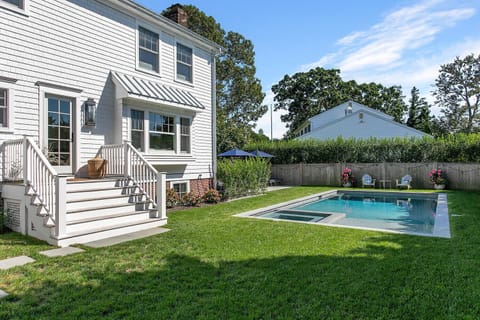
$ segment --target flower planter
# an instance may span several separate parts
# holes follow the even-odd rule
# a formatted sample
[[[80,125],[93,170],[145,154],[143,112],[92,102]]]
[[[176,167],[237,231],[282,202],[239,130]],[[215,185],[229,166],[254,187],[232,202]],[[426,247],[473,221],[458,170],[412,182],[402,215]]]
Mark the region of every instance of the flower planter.
[[[343,183],[343,187],[352,187],[352,183],[350,182],[346,182],[348,183]]]
[[[106,173],[106,160],[99,157],[95,157],[95,158],[88,160],[88,177],[92,179],[104,177]]]
[[[446,185],[444,184],[434,184],[434,189],[437,190],[441,190],[445,189]]]

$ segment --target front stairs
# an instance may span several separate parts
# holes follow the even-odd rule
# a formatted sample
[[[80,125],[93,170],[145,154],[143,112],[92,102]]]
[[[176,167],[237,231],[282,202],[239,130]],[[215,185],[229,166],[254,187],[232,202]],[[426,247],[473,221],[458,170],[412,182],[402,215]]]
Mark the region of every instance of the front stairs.
[[[65,232],[54,240],[58,246],[67,246],[74,243],[85,243],[161,226],[166,224],[166,219],[156,218],[154,212],[150,211],[151,203],[146,198],[130,180],[123,177],[111,177],[97,180],[83,179],[67,179],[66,213],[65,218]]]

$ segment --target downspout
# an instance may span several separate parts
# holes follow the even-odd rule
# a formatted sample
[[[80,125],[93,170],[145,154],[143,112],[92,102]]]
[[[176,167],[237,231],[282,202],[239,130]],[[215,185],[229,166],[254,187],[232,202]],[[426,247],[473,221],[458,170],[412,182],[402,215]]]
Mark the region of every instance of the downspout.
[[[211,96],[212,104],[211,102],[212,108],[212,163],[213,169],[212,167],[213,175],[213,188],[216,189],[217,183],[217,155],[216,146],[217,142],[216,131],[216,54],[212,53],[212,81],[212,98]]]

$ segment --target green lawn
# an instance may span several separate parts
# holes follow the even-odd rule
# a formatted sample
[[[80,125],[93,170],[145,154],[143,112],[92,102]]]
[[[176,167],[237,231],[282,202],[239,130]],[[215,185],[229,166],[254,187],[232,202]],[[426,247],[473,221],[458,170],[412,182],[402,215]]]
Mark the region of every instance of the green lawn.
[[[0,319],[312,319],[478,319],[480,315],[480,193],[449,192],[449,203],[452,239],[431,238],[284,222],[277,222],[231,217],[236,213],[327,190],[319,187],[300,187],[215,206],[175,212],[168,217],[170,232],[149,238],[102,249],[88,249],[84,253],[61,258],[39,258],[36,263],[0,272],[0,288],[12,295],[0,301]]]

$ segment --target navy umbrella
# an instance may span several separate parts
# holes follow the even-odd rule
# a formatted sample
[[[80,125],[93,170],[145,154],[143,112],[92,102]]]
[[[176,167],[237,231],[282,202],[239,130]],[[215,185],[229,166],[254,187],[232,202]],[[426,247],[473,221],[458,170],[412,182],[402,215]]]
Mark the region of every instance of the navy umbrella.
[[[264,158],[273,158],[274,156],[268,153],[261,151],[258,150],[251,152],[252,155]]]
[[[225,152],[218,155],[218,157],[250,157],[254,156],[252,154],[247,152],[236,148]]]

